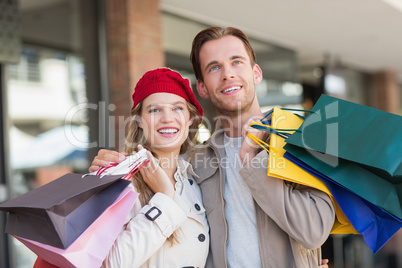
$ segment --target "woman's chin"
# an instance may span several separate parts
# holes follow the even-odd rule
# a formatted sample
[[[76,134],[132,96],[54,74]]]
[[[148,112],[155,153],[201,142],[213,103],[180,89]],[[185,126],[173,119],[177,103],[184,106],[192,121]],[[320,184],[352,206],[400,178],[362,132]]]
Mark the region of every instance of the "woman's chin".
[[[180,151],[181,145],[184,143],[179,143],[181,144],[165,144],[155,145],[151,147],[154,152],[158,154],[158,152],[163,153],[173,153],[177,151],[178,152]]]

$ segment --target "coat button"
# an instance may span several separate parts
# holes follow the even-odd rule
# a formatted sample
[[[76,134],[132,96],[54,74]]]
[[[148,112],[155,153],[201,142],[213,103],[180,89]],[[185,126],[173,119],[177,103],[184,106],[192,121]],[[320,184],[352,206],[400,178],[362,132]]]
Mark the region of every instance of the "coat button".
[[[194,181],[192,179],[188,179],[188,180],[191,186],[192,184],[193,186]]]
[[[201,206],[200,208],[199,204],[195,203],[197,204],[194,205],[196,210],[199,211],[201,210]]]
[[[204,234],[200,234],[198,237],[198,239],[200,242],[204,242],[205,240],[205,235]]]

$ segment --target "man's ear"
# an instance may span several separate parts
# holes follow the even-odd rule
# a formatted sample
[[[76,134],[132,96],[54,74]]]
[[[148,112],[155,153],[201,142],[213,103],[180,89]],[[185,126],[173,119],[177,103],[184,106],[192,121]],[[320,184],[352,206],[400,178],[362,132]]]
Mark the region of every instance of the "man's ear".
[[[254,78],[254,83],[255,85],[259,84],[262,80],[263,76],[262,71],[258,64],[255,64],[253,68]]]
[[[204,83],[205,82],[203,82],[199,80],[197,80],[197,90],[199,94],[202,98],[207,99],[209,98],[209,95]]]

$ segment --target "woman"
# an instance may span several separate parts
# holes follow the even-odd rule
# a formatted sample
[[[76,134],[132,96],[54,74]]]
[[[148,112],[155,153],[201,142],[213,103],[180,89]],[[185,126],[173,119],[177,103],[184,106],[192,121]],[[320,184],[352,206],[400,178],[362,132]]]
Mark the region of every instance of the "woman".
[[[187,79],[183,79],[178,73],[166,68],[160,68],[146,73],[137,84],[133,96],[132,119],[126,141],[126,152],[130,154],[142,146],[149,150],[146,154],[151,161],[132,178],[135,191],[141,193],[133,208],[130,219],[116,240],[102,267],[183,267],[188,266],[203,267],[208,253],[209,242],[207,221],[201,199],[201,193],[196,183],[193,182],[191,165],[178,157],[187,151],[196,134],[203,110],[196,100]]]
[[[106,268],[113,267],[118,268],[131,267],[204,267],[209,249],[209,230],[199,188],[192,178],[193,174],[190,164],[178,157],[186,152],[196,135],[203,112],[190,87],[188,80],[181,77],[178,73],[166,68],[160,68],[145,73],[136,86],[132,97],[134,102],[132,110],[132,119],[126,139],[126,151],[129,155],[138,149],[146,148],[148,158],[150,162],[131,178],[133,182],[134,191],[141,193],[134,205],[126,223],[111,249],[102,266]],[[38,259],[35,267],[43,267],[43,261]]]

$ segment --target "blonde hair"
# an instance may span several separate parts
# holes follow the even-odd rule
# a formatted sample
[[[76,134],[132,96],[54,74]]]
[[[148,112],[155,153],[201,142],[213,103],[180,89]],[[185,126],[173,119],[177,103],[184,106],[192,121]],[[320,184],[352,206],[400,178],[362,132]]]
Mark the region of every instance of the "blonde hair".
[[[130,154],[137,150],[138,145],[142,145],[146,149],[150,151],[157,159],[158,157],[152,150],[152,146],[148,145],[142,129],[139,125],[142,109],[142,101],[134,107],[131,113],[132,117],[129,126],[128,133],[126,137],[126,153]],[[180,148],[180,154],[186,153],[196,141],[198,130],[201,120],[199,113],[195,106],[187,101],[186,102],[190,115],[190,119],[194,120],[189,129],[189,134],[187,138]],[[138,171],[131,179],[137,191],[140,195],[138,197],[142,206],[148,204],[150,200],[153,196],[155,194],[144,181],[142,175]],[[171,242],[172,244],[178,242],[177,235],[176,231],[166,240]]]

